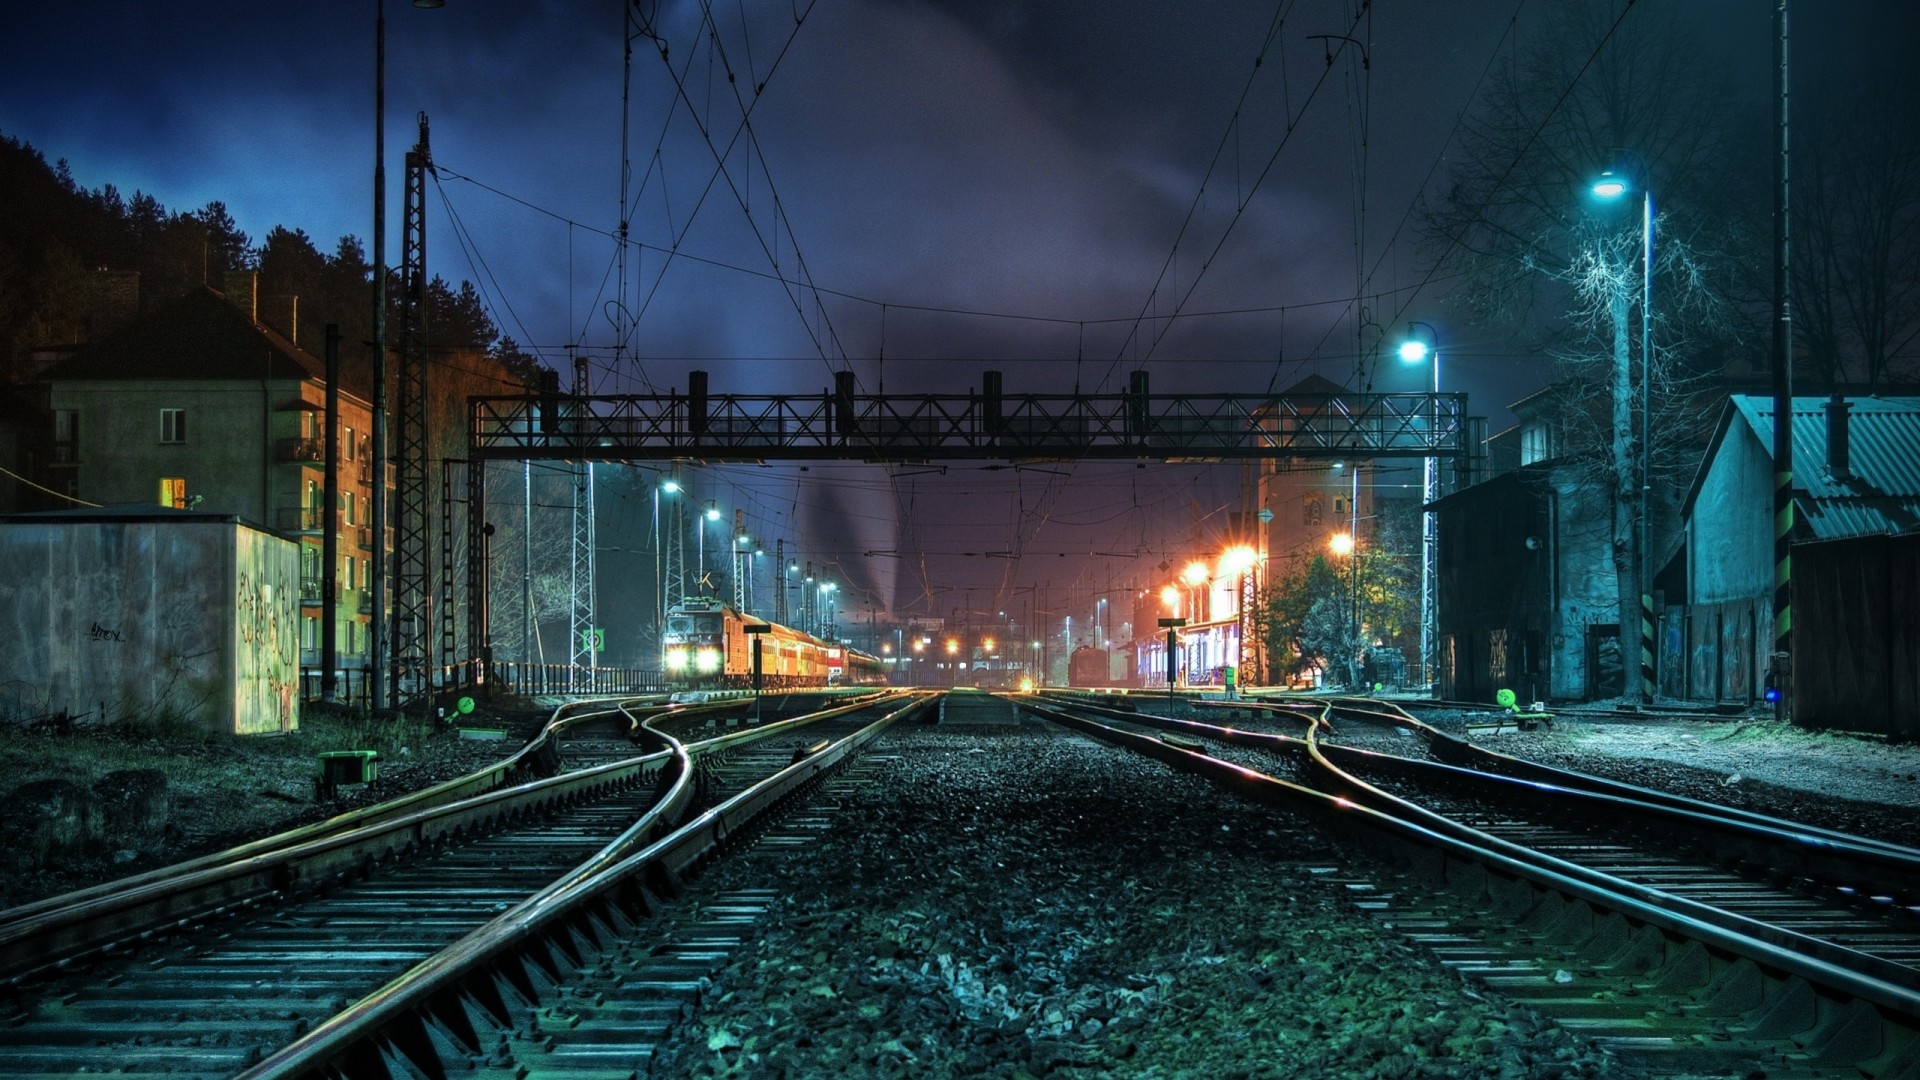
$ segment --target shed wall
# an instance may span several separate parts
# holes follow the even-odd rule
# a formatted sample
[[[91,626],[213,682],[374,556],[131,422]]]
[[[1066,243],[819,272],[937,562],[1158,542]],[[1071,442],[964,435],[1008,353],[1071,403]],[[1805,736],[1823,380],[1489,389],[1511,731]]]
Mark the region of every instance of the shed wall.
[[[219,732],[280,731],[279,713],[262,709],[260,701],[278,698],[272,679],[285,670],[288,684],[297,687],[297,635],[290,640],[295,652],[256,649],[263,636],[272,641],[298,634],[298,553],[293,543],[228,521],[123,520],[0,524],[0,635],[11,647],[0,651],[0,713],[22,720],[64,714],[76,720],[112,721],[172,714],[194,719]],[[245,565],[253,607],[247,617],[250,657],[241,665],[240,568]]]
[[[1908,741],[1920,739],[1920,551],[1920,533],[1897,536],[1870,536],[1795,545],[1793,591],[1795,627],[1792,715],[1797,725],[1881,734]]]

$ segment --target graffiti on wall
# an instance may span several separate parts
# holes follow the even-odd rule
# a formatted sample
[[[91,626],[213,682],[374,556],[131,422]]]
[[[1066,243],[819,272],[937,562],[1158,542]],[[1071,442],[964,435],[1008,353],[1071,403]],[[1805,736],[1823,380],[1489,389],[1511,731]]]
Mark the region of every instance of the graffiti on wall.
[[[126,640],[119,630],[103,626],[96,620],[92,624],[88,632],[88,639],[95,642],[105,642],[122,643]]]
[[[239,721],[242,731],[292,730],[297,726],[298,660],[297,557],[281,557],[280,543],[266,537],[251,537],[251,543],[242,542],[234,597],[236,645],[243,707]]]

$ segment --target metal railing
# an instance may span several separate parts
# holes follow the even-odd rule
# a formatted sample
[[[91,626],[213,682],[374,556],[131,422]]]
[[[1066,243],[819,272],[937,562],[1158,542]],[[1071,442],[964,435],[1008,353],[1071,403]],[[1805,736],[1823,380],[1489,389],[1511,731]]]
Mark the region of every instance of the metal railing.
[[[278,440],[276,447],[276,459],[284,463],[318,463],[324,461],[325,447],[325,440],[308,438],[291,437]]]

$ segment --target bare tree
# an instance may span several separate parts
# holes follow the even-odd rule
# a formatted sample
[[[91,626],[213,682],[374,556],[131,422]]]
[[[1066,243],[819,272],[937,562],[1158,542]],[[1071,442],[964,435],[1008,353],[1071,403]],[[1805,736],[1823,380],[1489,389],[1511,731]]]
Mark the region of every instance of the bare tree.
[[[1876,393],[1885,379],[1900,377],[1897,360],[1920,330],[1920,142],[1912,133],[1920,128],[1920,107],[1907,94],[1853,80],[1823,82],[1814,91],[1806,111],[1819,120],[1799,127],[1808,150],[1796,156],[1795,170],[1793,290],[1797,336],[1809,363],[1831,390],[1850,380],[1864,381]]]
[[[1563,418],[1564,450],[1595,465],[1594,477],[1610,492],[1613,559],[1622,631],[1640,625],[1640,496],[1642,462],[1678,467],[1671,452],[1656,460],[1638,441],[1694,410],[1700,372],[1716,366],[1708,337],[1732,331],[1721,315],[1730,269],[1717,253],[1730,248],[1733,224],[1714,210],[1717,192],[1723,192],[1727,103],[1703,48],[1666,13],[1586,2],[1555,7],[1544,37],[1508,58],[1465,129],[1464,153],[1455,157],[1445,198],[1423,208],[1424,235],[1435,257],[1462,274],[1456,297],[1480,324],[1503,326],[1550,357],[1574,407]],[[1648,415],[1641,416],[1642,385],[1635,379],[1636,321],[1647,313],[1641,290],[1642,216],[1623,207],[1603,208],[1590,197],[1593,180],[1609,168],[1629,179],[1633,210],[1655,188],[1654,357],[1643,366]]]

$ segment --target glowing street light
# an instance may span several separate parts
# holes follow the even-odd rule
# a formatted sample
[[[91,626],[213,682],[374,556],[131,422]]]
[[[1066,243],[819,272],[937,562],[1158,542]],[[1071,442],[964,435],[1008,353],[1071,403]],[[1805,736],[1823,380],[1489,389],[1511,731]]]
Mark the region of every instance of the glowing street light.
[[[1329,539],[1329,546],[1334,555],[1349,556],[1353,553],[1355,545],[1353,536],[1349,533],[1334,533]]]
[[[1642,183],[1642,281],[1640,335],[1641,369],[1639,407],[1641,412],[1637,496],[1638,526],[1634,535],[1633,566],[1642,607],[1641,701],[1650,703],[1653,693],[1653,644],[1651,562],[1651,539],[1649,505],[1652,424],[1650,397],[1652,358],[1650,334],[1653,316],[1651,287],[1655,237],[1655,213],[1651,182]],[[1626,178],[1607,169],[1589,188],[1595,199],[1610,202],[1628,193],[1633,188]],[[1625,653],[1627,637],[1623,626],[1622,645]],[[1643,181],[1646,173],[1643,161],[1641,170]]]

